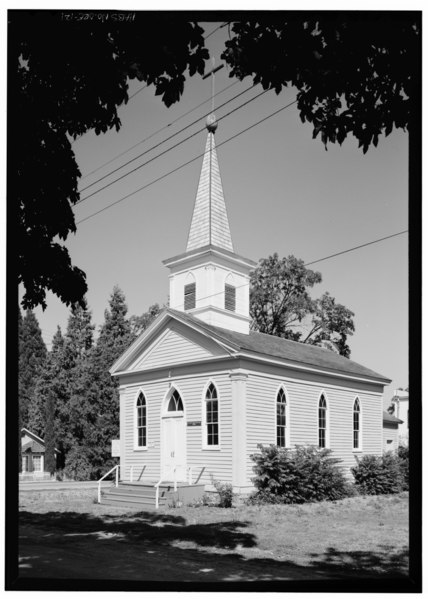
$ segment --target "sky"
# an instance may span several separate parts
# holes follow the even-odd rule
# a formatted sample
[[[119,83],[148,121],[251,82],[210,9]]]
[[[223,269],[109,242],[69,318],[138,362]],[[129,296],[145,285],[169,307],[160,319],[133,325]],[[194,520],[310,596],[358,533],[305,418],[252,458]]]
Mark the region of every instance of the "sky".
[[[408,229],[408,135],[396,130],[364,155],[355,138],[349,138],[341,145],[329,145],[327,152],[319,139],[313,141],[311,124],[302,124],[295,104],[249,130],[245,129],[293,101],[296,96],[295,88],[284,89],[278,96],[271,90],[222,119],[225,114],[262,92],[260,85],[222,107],[218,107],[252,85],[248,77],[215,97],[215,113],[219,122],[216,138],[218,159],[234,248],[241,255],[256,260],[277,252],[280,257],[291,255],[311,262]],[[205,117],[210,110],[211,82],[196,76],[187,80],[182,100],[168,109],[150,87],[138,82],[131,82],[129,95],[138,92],[127,105],[119,108],[122,128],[103,135],[87,134],[72,144],[83,177],[80,186],[82,199],[135,167],[149,160],[194,132],[200,131],[189,140],[74,207],[78,231],[65,242],[73,263],[86,273],[89,290],[87,296],[97,330],[102,323],[114,285],[119,285],[126,297],[129,316],[142,314],[154,303],[165,304],[168,297],[168,272],[161,261],[185,251],[206,140]],[[391,379],[392,383],[385,390],[385,400],[388,404],[395,388],[408,386],[408,233],[311,265],[322,273],[323,281],[311,291],[314,298],[327,291],[355,313],[355,334],[348,339],[352,359]],[[65,331],[69,309],[49,293],[47,310],[35,309],[48,349],[58,324]],[[220,23],[202,23],[207,35],[206,44],[217,65],[228,33],[226,26],[209,35]],[[92,186],[87,187],[125,162],[158,144],[193,121],[194,125],[129,165]],[[225,67],[215,75],[215,93],[220,92],[234,83]],[[94,216],[96,212],[142,187],[140,191]],[[166,174],[196,157],[191,163],[171,174]]]

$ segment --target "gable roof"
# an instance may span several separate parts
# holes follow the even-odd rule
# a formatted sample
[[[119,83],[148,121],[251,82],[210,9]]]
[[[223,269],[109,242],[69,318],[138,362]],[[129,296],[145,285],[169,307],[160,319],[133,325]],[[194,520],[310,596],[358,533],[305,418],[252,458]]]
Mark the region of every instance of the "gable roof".
[[[236,351],[244,352],[255,357],[278,358],[297,363],[345,374],[374,379],[389,383],[391,380],[372,370],[325,348],[301,343],[258,332],[251,331],[248,335],[210,325],[187,313],[167,308],[167,312],[184,322],[187,322],[193,326],[197,326],[209,333],[215,338],[229,345],[233,345]]]
[[[34,433],[24,427],[24,428],[21,429],[21,438],[24,434],[25,435],[29,437],[34,441],[40,444],[44,445],[44,440],[40,437]]]
[[[26,443],[22,445],[22,452],[26,453],[29,449],[33,453],[44,453],[45,451],[45,446],[38,442],[33,440],[31,440]]]
[[[387,411],[383,411],[383,422],[386,423],[402,424],[404,422],[403,421],[396,417],[392,415]]]
[[[30,449],[34,452],[45,452],[45,441],[34,433],[25,428],[21,428],[21,443],[24,436],[28,436],[31,440],[22,445],[22,451],[26,451]],[[56,453],[62,453],[58,449],[54,448]]]

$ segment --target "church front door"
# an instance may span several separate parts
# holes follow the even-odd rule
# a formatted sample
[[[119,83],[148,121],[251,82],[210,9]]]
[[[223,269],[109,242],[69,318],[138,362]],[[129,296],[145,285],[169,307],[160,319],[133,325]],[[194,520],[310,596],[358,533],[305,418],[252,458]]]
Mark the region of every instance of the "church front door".
[[[173,468],[176,467],[176,481],[186,481],[186,425],[184,415],[177,416],[173,416],[166,416],[162,418],[162,477],[166,480],[170,481],[174,480]]]

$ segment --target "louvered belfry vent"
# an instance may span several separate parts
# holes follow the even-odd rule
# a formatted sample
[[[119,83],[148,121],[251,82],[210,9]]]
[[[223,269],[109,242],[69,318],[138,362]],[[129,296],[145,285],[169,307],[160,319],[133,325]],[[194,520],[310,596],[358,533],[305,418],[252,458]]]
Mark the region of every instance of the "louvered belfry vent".
[[[225,309],[231,311],[235,312],[236,310],[236,289],[233,285],[225,284]]]
[[[195,308],[196,302],[196,283],[191,283],[184,286],[184,308],[185,310],[189,310]]]

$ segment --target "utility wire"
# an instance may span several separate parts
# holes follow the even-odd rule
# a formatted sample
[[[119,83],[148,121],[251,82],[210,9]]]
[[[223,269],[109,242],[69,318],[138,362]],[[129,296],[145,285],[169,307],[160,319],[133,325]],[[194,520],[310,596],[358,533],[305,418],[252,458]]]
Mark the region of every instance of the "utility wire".
[[[408,230],[403,230],[403,231],[381,238],[377,239],[373,241],[350,248],[323,258],[318,259],[314,261],[306,263],[302,266],[306,267],[312,264],[333,258],[334,257],[351,252],[364,247],[381,242],[388,239],[401,235],[408,232]],[[219,295],[223,295],[225,291],[221,291],[198,299],[200,301],[205,300]],[[238,286],[234,289],[238,289],[249,286],[249,282]],[[173,309],[184,308],[184,303],[173,308]]]
[[[365,247],[372,244],[378,243],[387,239],[401,235],[408,232],[408,230],[404,230],[402,231],[385,237],[357,246],[356,246],[347,250],[342,251],[314,261],[304,264],[305,267],[331,258],[349,252],[353,251],[360,248]]]
[[[96,172],[100,170],[104,167],[110,164],[122,156],[150,139],[176,123],[177,122],[200,107],[209,102],[211,98],[207,99],[196,106],[184,113],[180,116],[166,125],[152,133],[143,139],[114,157],[81,177],[81,181],[85,179]],[[236,79],[235,81],[216,94],[215,96],[220,95],[232,87],[238,84],[240,82]]]
[[[369,246],[406,233],[409,231],[404,229],[403,231],[384,237],[377,239],[376,240],[355,246],[346,250],[341,251],[323,258],[318,259],[304,264],[305,267],[316,263],[330,259],[337,256],[351,252],[364,247]],[[213,294],[198,299],[201,300],[209,299],[211,298],[224,293],[223,291]],[[235,287],[237,289],[248,286],[250,284],[246,282],[246,284]],[[175,307],[174,309],[180,308],[184,307],[184,303],[180,305]],[[45,341],[46,344],[51,344],[53,340],[53,336],[50,341]],[[41,329],[42,331],[47,332],[45,329]]]
[[[188,165],[204,156],[205,152],[200,154],[170,171],[155,179],[143,186],[126,195],[112,203],[106,206],[94,213],[80,220],[75,224],[80,224],[88,220],[106,210],[154,184]],[[217,148],[232,140],[272,117],[278,114],[282,111],[288,108],[297,102],[297,99],[267,116],[234,135],[217,145]]]
[[[146,150],[98,179],[80,190],[80,193],[82,193],[115,173],[160,146],[201,121],[201,117],[200,117],[187,125],[175,133]],[[144,166],[153,160],[188,140],[190,138],[204,130],[204,127],[165,151],[139,166],[138,169]],[[225,102],[217,108],[220,109],[245,93],[254,88],[254,85],[252,85]],[[265,90],[239,107],[244,106],[251,101],[257,98],[268,90]],[[112,184],[136,170],[134,169],[110,183]],[[89,196],[80,199],[76,204],[78,204],[92,195],[91,193]],[[220,120],[232,113],[228,113],[217,120]],[[103,187],[93,193],[97,193],[106,188]],[[205,117],[210,113],[206,113]]]
[[[215,32],[229,24],[229,22],[225,22],[219,26],[215,29],[205,36],[204,37],[205,41],[207,39],[215,33]]]

